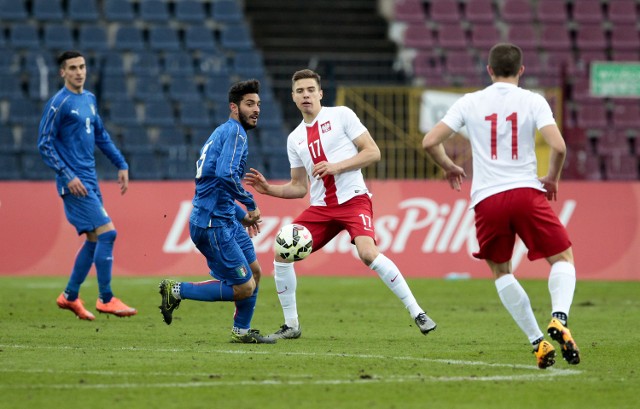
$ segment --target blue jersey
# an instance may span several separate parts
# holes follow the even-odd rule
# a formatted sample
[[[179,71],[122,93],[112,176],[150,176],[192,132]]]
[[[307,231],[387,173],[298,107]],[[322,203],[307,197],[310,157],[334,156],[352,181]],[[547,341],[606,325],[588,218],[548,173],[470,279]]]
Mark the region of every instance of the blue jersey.
[[[98,113],[96,99],[92,92],[84,91],[80,94],[73,93],[63,86],[45,105],[39,128],[38,148],[46,164],[56,172],[56,181],[59,194],[63,195],[68,192],[67,184],[77,176],[87,189],[98,189],[94,152],[96,145],[119,170],[128,169],[128,165],[120,152],[113,143],[109,134],[104,128],[103,123]]]
[[[239,122],[230,118],[227,122],[216,128],[204,145],[200,152],[200,157],[197,163],[195,183],[196,187],[195,195],[192,202],[193,208],[190,219],[190,223],[203,228],[216,226],[227,226],[231,220],[240,218],[235,201],[242,203],[249,211],[254,211],[257,207],[252,194],[246,190],[242,184],[248,152],[247,133]]]

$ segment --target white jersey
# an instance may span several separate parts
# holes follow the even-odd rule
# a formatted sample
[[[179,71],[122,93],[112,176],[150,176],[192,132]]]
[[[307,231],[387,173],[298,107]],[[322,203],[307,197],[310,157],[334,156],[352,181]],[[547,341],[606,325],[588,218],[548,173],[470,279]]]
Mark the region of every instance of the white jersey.
[[[355,196],[368,193],[361,170],[357,169],[336,175],[329,175],[319,180],[312,177],[314,164],[323,161],[335,163],[355,156],[358,152],[353,140],[368,131],[352,110],[343,106],[338,107],[322,107],[312,124],[307,124],[303,121],[289,134],[287,142],[287,150],[291,168],[305,167],[310,180],[310,205],[315,206],[322,206],[342,204]]]
[[[545,126],[556,123],[548,102],[540,95],[508,83],[497,82],[482,90],[466,94],[452,105],[442,121],[456,132],[466,125],[472,149],[473,167],[473,177],[471,189],[471,207],[490,196],[513,188],[528,187],[545,191],[538,179],[535,146],[535,131]]]

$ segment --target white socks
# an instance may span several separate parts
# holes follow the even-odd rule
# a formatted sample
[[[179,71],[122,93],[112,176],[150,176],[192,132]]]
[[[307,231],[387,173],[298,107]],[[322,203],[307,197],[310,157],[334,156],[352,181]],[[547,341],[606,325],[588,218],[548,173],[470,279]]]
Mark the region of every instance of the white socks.
[[[294,263],[284,263],[274,261],[275,277],[276,290],[282,307],[286,326],[296,329],[300,329],[299,328],[296,298],[297,279],[295,274]]]
[[[540,339],[543,335],[539,328],[530,304],[528,295],[513,275],[514,274],[507,274],[495,280],[495,285],[499,296],[503,304],[521,329],[527,336],[531,343]]]
[[[403,276],[393,261],[380,253],[369,266],[373,270],[378,274],[380,278],[402,302],[409,312],[412,318],[425,311],[423,311],[418,304]]]
[[[180,300],[181,298],[180,291],[181,287],[181,283],[179,282],[178,282],[171,286],[172,295],[177,299]]]
[[[576,282],[576,273],[574,265],[565,261],[562,261],[552,264],[548,282],[548,287],[551,298],[552,309],[552,313],[559,312],[569,315],[569,311],[573,300]]]

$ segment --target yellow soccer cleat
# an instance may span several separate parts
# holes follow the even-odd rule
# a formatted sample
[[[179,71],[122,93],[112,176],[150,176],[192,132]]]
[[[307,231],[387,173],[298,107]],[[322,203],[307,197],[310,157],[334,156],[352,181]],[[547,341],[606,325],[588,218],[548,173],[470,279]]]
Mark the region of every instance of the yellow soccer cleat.
[[[545,369],[551,366],[555,363],[555,348],[548,342],[543,340],[538,344],[538,349],[533,351],[536,357],[537,361],[537,366],[541,369]]]
[[[563,325],[557,318],[553,318],[550,323],[547,329],[549,336],[555,341],[559,343],[562,349],[562,353],[563,357],[569,364],[574,365],[578,364],[580,360],[579,350],[568,328]]]

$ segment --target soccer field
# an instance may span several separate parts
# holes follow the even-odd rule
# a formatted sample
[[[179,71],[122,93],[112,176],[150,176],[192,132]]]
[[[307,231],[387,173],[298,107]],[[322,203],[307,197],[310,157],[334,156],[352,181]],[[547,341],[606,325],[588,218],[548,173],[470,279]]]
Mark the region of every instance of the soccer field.
[[[640,385],[640,328],[640,282],[578,282],[569,324],[582,353],[582,363],[569,367],[561,358],[551,369],[538,370],[526,339],[501,305],[491,280],[408,280],[417,298],[439,325],[437,331],[423,337],[399,302],[377,278],[331,278],[299,277],[298,288],[299,309],[303,332],[299,340],[281,340],[275,345],[248,345],[228,343],[234,307],[229,303],[183,302],[170,327],[163,323],[159,310],[158,278],[115,278],[115,294],[140,310],[138,315],[128,319],[98,314],[94,322],[76,320],[70,311],[59,310],[54,301],[66,283],[66,277],[1,277],[0,282],[0,407],[7,408],[275,408],[563,408],[638,408],[635,393]],[[252,327],[269,333],[283,323],[272,276],[264,276]],[[550,307],[546,281],[524,281],[540,325],[546,329]],[[97,285],[92,274],[81,292],[89,309],[94,311]]]

